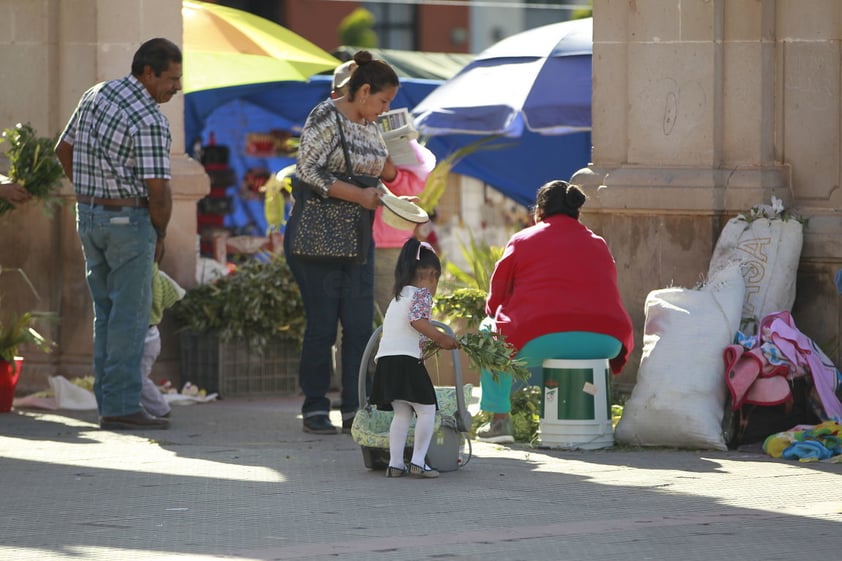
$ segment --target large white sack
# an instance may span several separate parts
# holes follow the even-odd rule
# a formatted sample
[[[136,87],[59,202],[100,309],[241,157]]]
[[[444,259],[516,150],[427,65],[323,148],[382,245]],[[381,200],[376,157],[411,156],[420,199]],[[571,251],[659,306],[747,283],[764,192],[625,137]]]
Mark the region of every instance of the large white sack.
[[[742,330],[749,334],[755,334],[759,320],[771,313],[781,311],[791,311],[796,295],[796,279],[803,239],[803,226],[798,220],[792,219],[747,218],[739,216],[728,221],[717,242],[709,265],[708,276],[712,276],[733,262],[740,263],[746,289],[742,313],[745,323]]]
[[[649,292],[645,304],[645,319],[642,356],[635,385],[615,431],[615,439],[621,443],[644,446],[664,446],[724,450],[728,449],[721,428],[727,392],[724,377],[723,351],[732,341],[739,327],[745,287],[738,265],[732,265],[717,273],[702,289],[669,288]]]

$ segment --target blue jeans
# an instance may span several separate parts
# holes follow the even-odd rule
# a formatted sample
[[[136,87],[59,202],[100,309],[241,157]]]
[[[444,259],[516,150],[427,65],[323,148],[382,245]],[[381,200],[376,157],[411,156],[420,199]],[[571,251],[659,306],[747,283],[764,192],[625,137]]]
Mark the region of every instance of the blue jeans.
[[[300,288],[307,322],[300,360],[299,383],[305,397],[301,412],[304,418],[330,414],[330,400],[325,396],[330,388],[332,348],[336,340],[338,323],[342,325],[341,354],[342,375],[341,408],[343,419],[351,418],[359,407],[358,390],[359,369],[365,347],[373,331],[374,285],[374,248],[372,244],[366,263],[362,265],[321,263],[303,260],[292,255],[289,249],[289,237],[284,238],[284,250],[288,264]]]
[[[142,409],[140,402],[141,387],[140,366],[149,319],[152,298],[151,291],[153,262],[156,243],[156,233],[151,223],[148,210],[143,208],[123,208],[119,210],[106,210],[100,206],[77,204],[77,228],[85,258],[86,276],[93,304],[94,322],[93,343],[94,392],[100,416],[120,416],[135,413]]]

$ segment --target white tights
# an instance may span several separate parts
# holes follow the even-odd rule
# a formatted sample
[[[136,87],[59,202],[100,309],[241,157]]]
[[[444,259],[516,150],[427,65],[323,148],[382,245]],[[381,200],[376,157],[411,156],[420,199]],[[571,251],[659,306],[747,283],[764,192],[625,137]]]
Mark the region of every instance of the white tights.
[[[433,433],[436,406],[432,404],[421,404],[399,400],[391,402],[394,412],[393,420],[390,426],[390,466],[404,469],[404,451],[413,411],[417,417],[414,434],[414,443],[411,463],[420,466],[425,466],[425,459]]]

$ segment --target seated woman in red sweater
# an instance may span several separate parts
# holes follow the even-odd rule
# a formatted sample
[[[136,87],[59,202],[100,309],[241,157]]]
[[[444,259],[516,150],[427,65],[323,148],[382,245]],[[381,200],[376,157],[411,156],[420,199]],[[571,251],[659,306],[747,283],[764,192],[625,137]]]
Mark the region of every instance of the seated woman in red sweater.
[[[493,272],[486,307],[486,327],[499,331],[519,351],[516,357],[525,359],[529,367],[540,366],[545,359],[559,358],[572,359],[610,358],[611,370],[616,374],[621,371],[633,349],[633,327],[619,293],[614,259],[605,241],[579,222],[579,212],[587,198],[579,187],[560,180],[545,183],[537,192],[534,213],[535,224],[512,236]],[[512,377],[503,374],[495,384],[489,373],[483,372],[481,379],[482,394],[480,409],[494,413],[493,421],[476,433],[480,440],[500,443],[513,441],[510,419]]]

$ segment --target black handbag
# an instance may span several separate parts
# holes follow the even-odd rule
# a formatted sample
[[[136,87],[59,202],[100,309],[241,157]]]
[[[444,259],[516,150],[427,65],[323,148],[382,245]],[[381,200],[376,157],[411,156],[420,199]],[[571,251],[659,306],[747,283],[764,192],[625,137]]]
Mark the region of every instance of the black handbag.
[[[332,197],[323,198],[315,193],[310,185],[294,176],[291,181],[295,203],[288,219],[286,234],[289,238],[291,255],[303,260],[331,263],[365,264],[372,242],[372,227],[374,212],[356,203]],[[338,179],[362,188],[375,187],[379,184],[380,177],[353,174],[350,156],[338,111],[334,107],[348,174]]]

